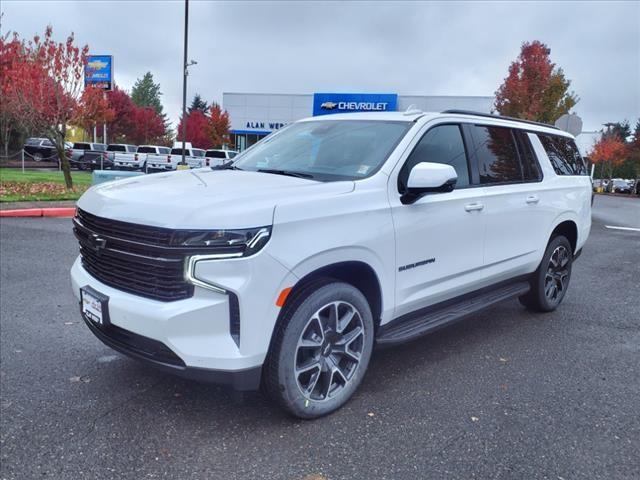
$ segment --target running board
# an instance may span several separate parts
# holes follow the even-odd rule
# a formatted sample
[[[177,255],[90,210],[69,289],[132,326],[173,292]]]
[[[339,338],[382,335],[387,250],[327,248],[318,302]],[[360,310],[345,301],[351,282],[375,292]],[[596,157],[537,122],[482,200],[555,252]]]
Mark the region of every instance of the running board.
[[[380,328],[376,340],[378,345],[392,345],[412,340],[463,318],[504,300],[520,296],[528,292],[530,288],[529,282],[522,281],[489,290],[485,289],[466,295],[460,300],[447,301],[408,315],[401,317]]]

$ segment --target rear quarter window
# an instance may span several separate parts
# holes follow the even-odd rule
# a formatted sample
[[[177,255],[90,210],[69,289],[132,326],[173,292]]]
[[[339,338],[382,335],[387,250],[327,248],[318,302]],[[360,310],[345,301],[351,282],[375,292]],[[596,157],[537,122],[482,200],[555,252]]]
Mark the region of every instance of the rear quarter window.
[[[137,149],[137,153],[150,153],[155,154],[156,152],[156,151],[155,147],[148,147],[142,146],[144,147],[140,147]]]
[[[561,136],[545,134],[537,134],[557,175],[587,175],[587,169],[574,141],[570,138]]]

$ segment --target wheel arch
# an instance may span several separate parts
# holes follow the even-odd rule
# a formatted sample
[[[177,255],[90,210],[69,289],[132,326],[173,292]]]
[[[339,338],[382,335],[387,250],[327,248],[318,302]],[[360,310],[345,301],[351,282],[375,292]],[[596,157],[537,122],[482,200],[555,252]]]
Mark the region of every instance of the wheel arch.
[[[575,254],[578,242],[578,227],[576,221],[573,219],[564,219],[556,223],[548,238],[549,238],[548,243],[556,236],[561,235],[565,236],[569,241],[571,245],[572,249],[572,253]]]

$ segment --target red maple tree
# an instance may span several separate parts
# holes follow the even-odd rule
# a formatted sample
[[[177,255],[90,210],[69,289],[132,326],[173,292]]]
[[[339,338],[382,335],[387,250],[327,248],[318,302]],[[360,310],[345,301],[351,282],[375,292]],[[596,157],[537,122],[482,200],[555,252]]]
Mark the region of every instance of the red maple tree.
[[[16,34],[13,38],[16,53],[9,65],[3,66],[3,103],[5,98],[9,99],[7,106],[11,111],[11,117],[28,132],[32,132],[46,136],[54,145],[60,160],[67,188],[73,188],[69,162],[65,152],[66,127],[74,120],[88,121],[88,115],[98,116],[109,115],[101,110],[105,102],[96,102],[95,93],[87,93],[85,99],[91,99],[92,108],[83,108],[81,102],[84,90],[83,73],[89,46],[79,47],[75,45],[73,34],[69,35],[65,42],[55,42],[52,37],[52,28],[48,26],[43,37],[36,36],[30,41],[20,41]]]
[[[623,163],[629,153],[627,145],[618,138],[611,135],[605,135],[595,144],[588,156],[593,163],[601,166],[602,177],[611,179],[614,167]]]
[[[186,142],[190,142],[195,148],[209,149],[213,146],[210,129],[211,125],[209,118],[200,110],[194,110],[186,116]],[[181,119],[178,129],[178,141],[182,141],[183,124],[183,120]]]
[[[553,124],[562,115],[569,112],[578,101],[578,97],[572,92],[568,91],[571,82],[565,78],[563,70],[550,61],[550,49],[543,43],[537,40],[532,42],[523,42],[518,58],[509,66],[509,72],[503,83],[496,92],[495,108],[500,114],[530,120]]]
[[[131,141],[130,134],[134,129],[134,109],[136,108],[127,92],[121,89],[116,86],[113,90],[107,93],[107,97],[109,108],[113,110],[114,114],[113,119],[107,124],[109,135],[114,143],[119,142],[126,143]]]
[[[207,149],[216,147],[218,148],[229,143],[229,131],[230,125],[228,113],[221,108],[219,104],[212,102],[208,115],[200,110],[192,110],[186,117],[186,141],[191,143],[194,147],[198,148]],[[178,141],[182,140],[182,128],[183,124],[181,119],[178,129]]]
[[[162,118],[153,107],[139,107],[134,105],[131,116],[132,120],[132,127],[129,131],[128,137],[134,144],[138,145],[163,143],[163,137],[165,133],[165,126]]]
[[[74,117],[72,120],[74,124],[81,126],[87,130],[92,129],[95,125],[109,123],[115,118],[115,110],[111,108],[105,92],[99,88],[86,86],[76,106]]]
[[[220,107],[216,102],[212,102],[209,110],[210,114],[210,136],[213,146],[218,147],[222,147],[230,142],[230,138],[229,134],[230,126],[229,114]]]

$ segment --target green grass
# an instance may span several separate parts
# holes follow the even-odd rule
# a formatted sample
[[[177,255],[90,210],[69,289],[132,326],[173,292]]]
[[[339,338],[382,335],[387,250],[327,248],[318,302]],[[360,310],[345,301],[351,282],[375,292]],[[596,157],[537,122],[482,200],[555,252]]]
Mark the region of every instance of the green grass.
[[[64,184],[64,180],[63,173],[59,171],[39,171],[27,170],[23,173],[21,169],[17,168],[2,168],[0,171],[0,182],[16,182],[39,183],[47,182]],[[87,172],[79,172],[75,171],[71,174],[74,185],[91,185],[91,173]]]
[[[56,171],[27,171],[23,173],[21,169],[0,169],[0,202],[38,201],[77,200],[91,184],[92,175],[87,172],[71,172],[74,186],[73,190],[66,190],[64,183],[64,178],[62,172]]]

